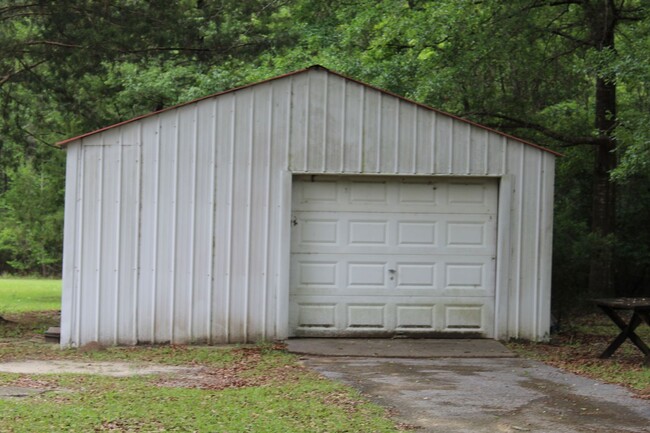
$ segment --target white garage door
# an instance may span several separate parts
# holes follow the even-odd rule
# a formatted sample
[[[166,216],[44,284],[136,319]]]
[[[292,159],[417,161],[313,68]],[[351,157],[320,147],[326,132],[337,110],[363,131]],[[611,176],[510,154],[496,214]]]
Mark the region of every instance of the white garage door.
[[[293,192],[290,297],[290,328],[293,336],[359,336],[379,334],[466,334],[493,337],[495,278],[497,183],[493,179],[334,177],[310,176],[294,178]]]

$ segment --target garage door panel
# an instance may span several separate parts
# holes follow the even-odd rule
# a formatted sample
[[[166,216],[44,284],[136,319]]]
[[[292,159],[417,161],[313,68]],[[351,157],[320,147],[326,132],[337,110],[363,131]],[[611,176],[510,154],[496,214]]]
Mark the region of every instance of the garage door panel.
[[[490,215],[465,215],[461,216],[450,214],[413,214],[405,213],[363,214],[352,212],[293,212],[292,253],[305,253],[317,251],[321,253],[345,253],[363,254],[367,253],[400,254],[452,254],[493,255],[496,248],[496,218]]]
[[[385,247],[389,246],[389,221],[381,219],[356,219],[348,221],[347,226],[347,245],[354,247],[359,246]]]
[[[444,329],[452,331],[457,330],[477,330],[484,329],[486,320],[485,316],[484,305],[477,304],[471,305],[444,305]]]
[[[386,321],[387,315],[386,309],[389,307],[385,304],[358,304],[356,305],[347,305],[347,319],[346,328],[359,329],[371,329],[375,330],[379,329],[384,330],[390,329]]]
[[[299,293],[353,295],[377,295],[420,296],[424,295],[439,296],[494,296],[494,261],[491,256],[443,255],[365,255],[361,257],[356,254],[293,254],[291,263],[293,291]]]
[[[436,242],[439,237],[437,233],[439,222],[428,218],[419,221],[396,221],[397,238],[395,247],[410,248],[414,247],[421,251],[424,248],[435,248],[440,246]]]
[[[340,282],[338,276],[339,262],[336,261],[316,260],[305,261],[295,261],[295,267],[296,273],[295,277],[296,287],[300,287],[304,288],[315,287],[327,289],[328,288],[334,289],[340,287]]]
[[[298,321],[297,326],[304,328],[314,328],[335,329],[337,326],[337,303],[329,303],[325,302],[321,303],[313,302],[311,303],[304,303],[296,304]]]
[[[447,240],[447,247],[470,247],[485,248],[488,240],[486,236],[486,229],[489,223],[484,221],[474,222],[464,221],[466,222],[448,222],[446,226]]]
[[[330,207],[337,204],[341,194],[338,193],[339,183],[333,179],[316,182],[300,182],[301,187],[293,190],[294,209],[299,209],[300,205],[307,205],[311,208],[318,205]]]
[[[396,280],[396,289],[407,289],[411,288],[420,289],[435,289],[436,285],[436,263],[408,262],[398,262],[393,273]]]
[[[435,323],[436,323],[435,304],[420,304],[418,305],[396,305],[396,330],[400,330],[412,332],[413,331],[432,330],[436,328]]]
[[[347,336],[389,333],[445,333],[492,336],[496,239],[496,182],[477,179],[375,178],[327,178],[323,182],[317,177],[297,178],[294,184],[292,220],[290,295],[290,330],[297,336]]]
[[[382,302],[364,301],[353,297],[341,302],[339,297],[318,296],[314,297],[294,296],[291,301],[292,316],[294,320],[291,324],[296,336],[325,336],[350,335],[382,332],[423,333],[441,332],[456,333],[489,334],[493,310],[491,298],[475,298],[468,302],[461,303],[457,299],[440,297],[414,297],[408,300],[389,296],[381,298]]]
[[[305,219],[301,221],[298,238],[300,243],[305,244],[310,248],[312,248],[316,245],[323,245],[338,246],[340,237],[339,232],[339,221],[335,219],[323,219],[316,218],[312,219]]]
[[[363,261],[365,262],[351,261],[346,264],[347,271],[346,274],[346,279],[347,287],[354,288],[358,287],[363,288],[373,288],[384,289],[388,287],[387,274],[387,264],[385,261],[373,262]]]
[[[293,197],[293,210],[298,211],[306,210],[315,211],[334,211],[385,212],[387,208],[400,209],[406,212],[430,212],[432,207],[444,207],[450,212],[457,214],[461,213],[477,214],[496,213],[497,190],[492,183],[487,183],[483,180],[469,179],[460,180],[415,178],[389,178],[371,179],[367,177],[349,177],[310,176],[296,178],[296,184],[301,184],[300,191],[295,191]]]
[[[344,185],[344,197],[348,199],[344,202],[347,204],[354,205],[360,205],[364,206],[371,205],[375,206],[379,205],[384,209],[392,201],[389,197],[389,184],[385,181],[374,181],[362,180],[360,181],[352,181]]]
[[[414,205],[420,207],[424,205],[428,208],[439,204],[439,198],[440,194],[438,190],[438,186],[434,184],[422,183],[412,183],[398,184],[397,200],[399,205]]]

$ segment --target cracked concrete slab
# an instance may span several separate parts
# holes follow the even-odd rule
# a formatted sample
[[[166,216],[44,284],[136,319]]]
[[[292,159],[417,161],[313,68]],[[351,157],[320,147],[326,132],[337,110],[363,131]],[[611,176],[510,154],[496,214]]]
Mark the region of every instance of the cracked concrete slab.
[[[480,433],[529,431],[562,433],[617,432],[637,433],[650,432],[650,402],[635,398],[631,393],[622,387],[606,384],[568,373],[535,361],[510,358],[442,359],[356,358],[342,357],[304,357],[303,362],[327,377],[342,381],[359,389],[374,401],[391,409],[400,421],[419,427],[421,432]]]

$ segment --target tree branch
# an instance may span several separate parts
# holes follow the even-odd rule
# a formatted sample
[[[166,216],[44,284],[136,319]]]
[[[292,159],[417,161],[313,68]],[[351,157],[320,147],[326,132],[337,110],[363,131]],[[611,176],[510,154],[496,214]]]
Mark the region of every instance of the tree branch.
[[[571,41],[578,45],[581,45],[589,47],[593,47],[596,45],[594,44],[589,42],[581,39],[576,38],[559,30],[551,30],[551,33],[558,36],[562,37]]]
[[[536,123],[511,117],[506,115],[483,112],[475,112],[471,113],[464,113],[467,115],[496,118],[510,122],[510,124],[499,124],[494,126],[508,129],[521,128],[533,130],[539,132],[548,137],[560,141],[566,146],[589,145],[599,145],[604,144],[607,138],[590,136],[571,136],[558,132]]]
[[[41,45],[56,46],[66,48],[87,48],[81,45],[71,44],[70,44],[62,42],[47,40],[43,40],[41,41],[27,41],[22,43],[22,45],[31,46],[37,45]]]
[[[4,76],[0,77],[0,86],[1,86],[7,82],[12,78],[17,75],[23,72],[27,72],[32,70],[41,64],[46,62],[46,60],[42,60],[32,65],[29,65],[23,67],[25,68],[15,71],[14,71]]]

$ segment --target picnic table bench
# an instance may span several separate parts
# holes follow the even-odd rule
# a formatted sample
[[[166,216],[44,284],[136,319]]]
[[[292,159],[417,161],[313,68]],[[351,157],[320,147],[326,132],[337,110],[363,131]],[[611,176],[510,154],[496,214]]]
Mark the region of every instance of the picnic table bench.
[[[645,356],[644,364],[650,367],[650,348],[644,342],[635,332],[638,326],[644,322],[650,327],[650,298],[609,298],[605,299],[595,299],[593,302],[618,326],[621,331],[618,335],[599,357],[602,359],[609,358],[620,346],[625,340],[629,339],[636,347],[640,349]],[[621,311],[630,311],[632,314],[627,323],[619,313]]]

